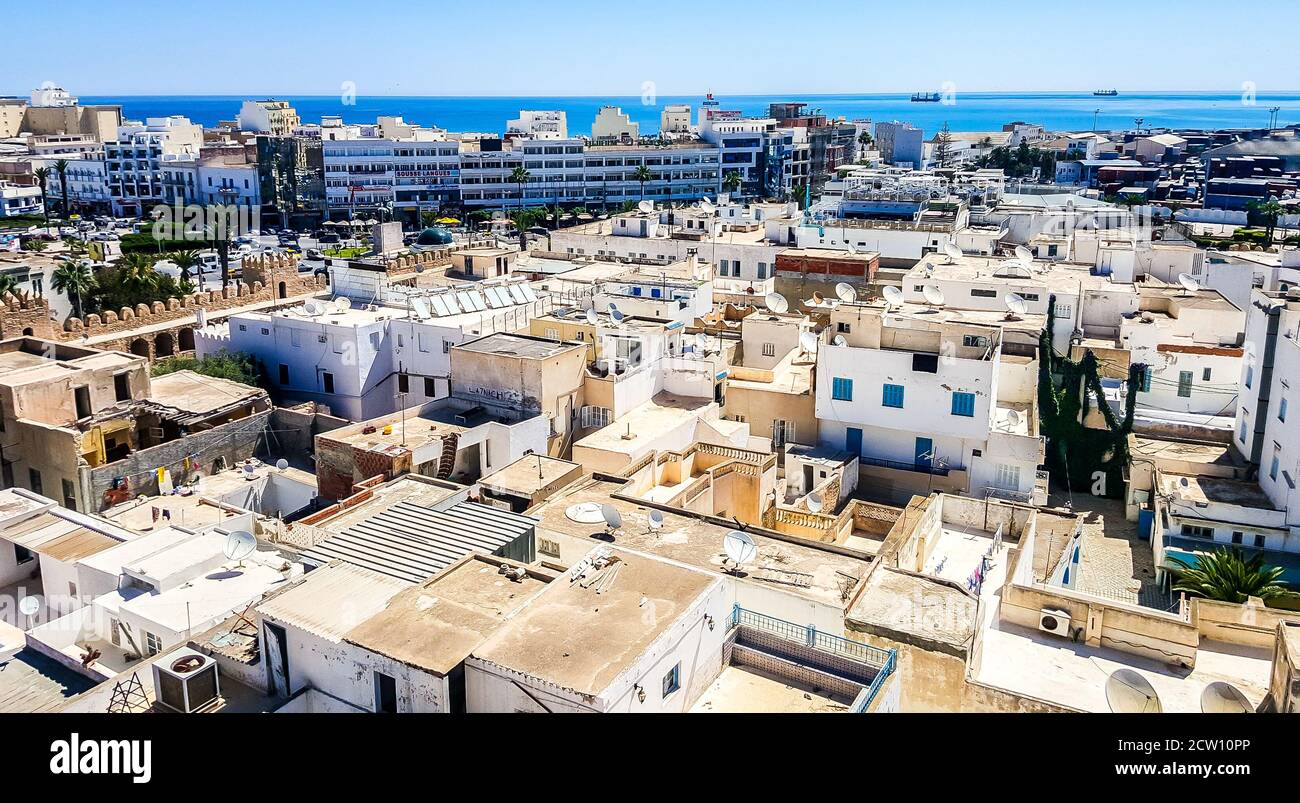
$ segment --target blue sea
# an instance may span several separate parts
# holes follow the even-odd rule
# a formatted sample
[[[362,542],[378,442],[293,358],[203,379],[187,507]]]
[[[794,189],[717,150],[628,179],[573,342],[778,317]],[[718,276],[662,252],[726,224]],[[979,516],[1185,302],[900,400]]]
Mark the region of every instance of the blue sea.
[[[1270,107],[1279,106],[1278,125],[1300,122],[1300,92],[1268,93],[1245,99],[1241,93],[1123,92],[1117,97],[1097,97],[1089,93],[960,93],[953,104],[910,102],[910,94],[717,96],[723,109],[738,109],[748,116],[764,116],[770,102],[801,101],[833,118],[907,121],[931,133],[947,123],[952,131],[991,131],[1010,121],[1034,122],[1055,130],[1102,130],[1132,129],[1136,118],[1143,118],[1143,127],[1200,128],[1264,127],[1269,123]],[[617,105],[641,126],[642,134],[656,133],[663,104],[688,103],[696,116],[702,96],[661,96],[646,104],[641,97],[497,97],[361,96],[346,104],[337,96],[280,96],[295,107],[305,122],[319,122],[322,115],[340,115],[348,123],[373,123],[378,115],[402,115],[407,121],[457,132],[500,132],[521,109],[557,109],[566,111],[570,135],[587,134],[597,111],[603,105]],[[233,96],[82,96],[81,103],[120,104],[129,120],[180,114],[206,126],[235,118],[243,100],[261,95]]]

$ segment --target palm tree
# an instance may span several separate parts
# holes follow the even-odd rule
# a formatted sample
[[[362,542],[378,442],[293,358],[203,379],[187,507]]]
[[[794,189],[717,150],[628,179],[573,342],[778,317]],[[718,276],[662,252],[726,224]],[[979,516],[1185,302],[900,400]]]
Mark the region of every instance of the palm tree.
[[[0,302],[3,302],[6,296],[10,295],[17,296],[18,292],[18,282],[11,274],[0,274]]]
[[[531,177],[530,172],[522,166],[518,166],[512,170],[510,181],[516,184],[519,189],[520,196],[519,201],[519,207],[522,211],[524,204],[524,198],[523,185],[529,181]]]
[[[870,132],[864,129],[858,136],[858,143],[865,149],[869,149],[874,144],[874,140]]]
[[[85,260],[65,259],[61,265],[55,269],[51,275],[51,286],[55,291],[65,293],[72,300],[74,317],[83,318],[83,303],[88,292],[96,287],[98,283],[94,273],[89,264]]]
[[[739,172],[735,170],[730,170],[724,176],[722,184],[723,189],[729,193],[733,193],[739,190],[742,185],[743,180]]]
[[[48,204],[48,193],[47,182],[50,172],[48,168],[44,167],[40,167],[32,172],[37,179],[42,191],[42,210],[45,222],[47,230],[49,225]]]
[[[69,166],[69,162],[65,159],[59,159],[54,164],[54,168],[59,180],[61,192],[61,213],[64,220],[68,219],[70,213],[68,195],[68,180],[66,172]]]
[[[1266,244],[1271,245],[1273,241],[1275,231],[1280,217],[1286,213],[1286,208],[1275,198],[1269,198],[1265,200],[1257,200],[1249,203],[1248,208],[1264,220],[1266,236]]]
[[[134,303],[140,303],[148,299],[157,287],[160,275],[155,271],[153,258],[140,253],[132,253],[124,256],[117,265],[118,277],[121,286],[134,297]]]
[[[1288,593],[1286,588],[1276,582],[1285,570],[1280,567],[1265,567],[1262,553],[1248,557],[1242,549],[1235,547],[1217,550],[1199,555],[1195,566],[1173,556],[1169,558],[1181,567],[1175,570],[1178,579],[1172,589],[1204,598],[1242,604],[1249,597],[1258,597],[1265,600]]]
[[[634,180],[640,182],[641,188],[641,200],[644,200],[645,192],[645,186],[647,182],[653,179],[653,174],[647,166],[641,164],[632,174]]]
[[[28,239],[22,243],[22,250],[33,253],[42,253],[48,248],[48,244],[43,240],[34,237]]]
[[[199,264],[199,255],[197,251],[193,250],[183,250],[171,254],[171,261],[178,266],[181,282],[187,282],[191,279],[191,270]]]

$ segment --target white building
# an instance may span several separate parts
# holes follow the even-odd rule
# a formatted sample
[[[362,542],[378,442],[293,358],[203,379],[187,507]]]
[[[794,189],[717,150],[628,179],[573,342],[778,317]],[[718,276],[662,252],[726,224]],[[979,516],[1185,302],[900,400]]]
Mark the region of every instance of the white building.
[[[380,210],[391,209],[417,221],[420,211],[433,211],[459,199],[460,143],[446,140],[445,131],[408,126],[397,118],[381,118],[383,126],[356,126],[330,125],[322,127],[323,153],[327,202],[333,218],[346,218],[363,211],[368,216],[377,216]]]
[[[622,111],[621,107],[611,106],[603,106],[598,111],[591,128],[591,139],[597,142],[612,140],[625,140],[634,142],[640,138],[639,123],[631,121],[629,115]]]
[[[152,205],[165,202],[163,174],[164,166],[179,161],[192,161],[198,157],[203,143],[202,127],[184,117],[174,116],[161,118],[149,118],[144,124],[134,123],[121,126],[115,141],[105,143],[105,167],[108,178],[108,191],[114,214],[120,216],[144,216]]]
[[[301,125],[299,114],[285,101],[268,99],[259,101],[245,100],[242,105],[236,121],[240,130],[262,133],[270,133],[279,136],[289,136]]]
[[[44,196],[40,186],[24,186],[5,181],[0,181],[0,217],[23,215],[37,215],[41,214]]]
[[[907,123],[894,121],[875,123],[875,138],[876,146],[884,160],[891,165],[912,167],[919,170],[925,167],[924,144],[924,135],[922,130]]]
[[[520,117],[507,121],[506,136],[516,135],[534,139],[568,139],[566,112],[553,110],[521,110]]]
[[[660,135],[691,133],[691,106],[687,104],[666,104],[661,111],[660,120]]]
[[[31,92],[31,107],[60,107],[75,106],[79,103],[77,98],[64,89],[48,82]]]

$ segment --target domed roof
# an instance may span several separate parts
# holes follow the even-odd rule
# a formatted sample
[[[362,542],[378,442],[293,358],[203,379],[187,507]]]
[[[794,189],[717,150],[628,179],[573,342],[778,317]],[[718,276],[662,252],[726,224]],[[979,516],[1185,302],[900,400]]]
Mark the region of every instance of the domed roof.
[[[434,246],[451,244],[453,241],[452,235],[446,229],[439,227],[430,227],[423,230],[419,235],[416,241],[416,245],[427,246]]]

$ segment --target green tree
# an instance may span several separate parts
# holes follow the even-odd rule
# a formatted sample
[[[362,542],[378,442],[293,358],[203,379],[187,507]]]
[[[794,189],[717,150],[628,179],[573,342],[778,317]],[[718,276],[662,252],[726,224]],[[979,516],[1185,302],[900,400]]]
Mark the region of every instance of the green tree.
[[[874,144],[874,140],[871,134],[868,130],[864,130],[858,134],[857,140],[864,150],[870,149]]]
[[[1286,209],[1275,197],[1264,200],[1251,201],[1248,205],[1248,209],[1256,214],[1263,222],[1265,227],[1266,243],[1272,245],[1279,218],[1286,213]]]
[[[142,303],[152,296],[159,285],[160,275],[154,268],[154,258],[144,254],[125,254],[117,265],[117,279],[121,287],[137,299],[134,303]]]
[[[1265,600],[1288,593],[1286,588],[1276,582],[1284,572],[1283,568],[1265,566],[1263,555],[1257,553],[1249,557],[1238,547],[1218,549],[1199,555],[1195,566],[1171,555],[1169,559],[1180,566],[1175,571],[1178,579],[1173,586],[1174,590],[1209,599],[1242,604],[1251,595]]]
[[[520,166],[513,169],[510,177],[510,181],[516,184],[519,190],[519,207],[521,211],[524,206],[524,196],[523,185],[531,179],[531,174],[526,168]]]
[[[69,167],[69,162],[65,159],[59,159],[54,164],[54,169],[59,179],[61,194],[61,214],[64,220],[68,219],[70,212],[69,208],[68,185],[67,171]]]
[[[935,138],[934,159],[936,167],[941,169],[950,167],[953,159],[951,146],[952,138],[949,125],[946,121]]]
[[[181,281],[186,282],[190,281],[192,271],[199,263],[199,254],[196,250],[188,249],[183,251],[173,252],[170,256],[171,261],[176,264],[179,270]]]
[[[0,274],[0,302],[8,296],[12,295],[16,297],[18,293],[18,282],[11,274]]]
[[[36,237],[32,237],[22,242],[22,250],[33,253],[41,253],[48,249],[48,243]]]
[[[432,227],[437,219],[437,214],[429,209],[420,213],[421,226],[425,228]]]
[[[727,172],[724,176],[722,184],[723,189],[729,193],[735,193],[741,188],[743,181],[740,173],[736,170],[732,170]]]
[[[42,212],[45,222],[47,229],[49,225],[48,185],[47,184],[50,170],[43,166],[32,171],[37,180],[42,191]]]
[[[173,357],[161,360],[154,364],[151,370],[152,376],[159,376],[182,370],[190,370],[200,374],[233,381],[252,386],[261,385],[261,378],[254,359],[250,355],[240,352],[223,351],[198,359],[191,357]]]
[[[66,294],[72,302],[74,317],[82,318],[84,311],[84,299],[96,288],[98,281],[90,265],[83,260],[67,258],[51,274],[51,286],[56,291]]]
[[[633,173],[633,179],[639,182],[641,186],[641,200],[644,200],[645,194],[645,186],[647,182],[653,179],[653,173],[646,165],[640,165]]]

